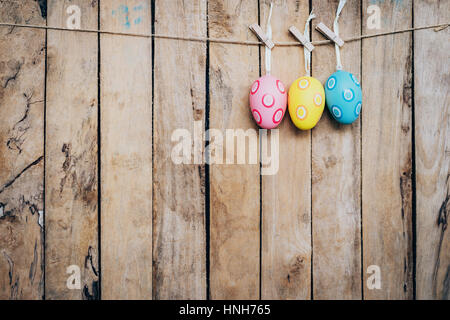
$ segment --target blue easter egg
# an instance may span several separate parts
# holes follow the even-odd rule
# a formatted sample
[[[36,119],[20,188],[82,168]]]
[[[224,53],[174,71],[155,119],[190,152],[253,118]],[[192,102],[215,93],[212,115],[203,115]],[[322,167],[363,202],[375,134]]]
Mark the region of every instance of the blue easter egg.
[[[335,120],[343,124],[351,124],[357,119],[361,111],[362,99],[362,93],[359,81],[358,81],[354,75],[346,71],[338,70],[329,77],[325,84],[326,105]]]

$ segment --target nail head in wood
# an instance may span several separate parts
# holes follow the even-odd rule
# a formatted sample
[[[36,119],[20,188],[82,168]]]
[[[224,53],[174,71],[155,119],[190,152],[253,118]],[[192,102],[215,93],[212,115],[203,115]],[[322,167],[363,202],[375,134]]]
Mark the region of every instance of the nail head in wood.
[[[253,24],[249,26],[250,30],[252,30],[261,41],[270,49],[271,49],[274,47],[274,43],[269,39],[258,24]]]
[[[317,30],[325,36],[325,37],[334,42],[340,47],[341,47],[344,45],[344,41],[337,35],[332,31],[324,24],[321,22],[316,26],[316,30]]]
[[[289,30],[294,37],[307,48],[310,52],[315,49],[311,42],[308,41],[295,26],[291,26],[289,29]]]

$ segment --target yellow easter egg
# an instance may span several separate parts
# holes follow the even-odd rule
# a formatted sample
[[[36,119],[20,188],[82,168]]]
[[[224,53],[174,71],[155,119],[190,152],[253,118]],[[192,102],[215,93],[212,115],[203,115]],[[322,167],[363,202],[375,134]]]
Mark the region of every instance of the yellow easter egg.
[[[316,78],[304,76],[294,81],[291,86],[288,93],[288,108],[291,119],[297,128],[304,130],[308,130],[314,127],[320,119],[323,113],[325,104],[325,93],[322,84]]]

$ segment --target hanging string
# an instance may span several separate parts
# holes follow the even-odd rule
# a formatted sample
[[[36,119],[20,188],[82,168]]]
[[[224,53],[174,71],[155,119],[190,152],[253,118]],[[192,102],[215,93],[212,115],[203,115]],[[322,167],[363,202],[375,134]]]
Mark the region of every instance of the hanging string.
[[[337,10],[336,15],[333,26],[334,32],[338,37],[339,35],[339,25],[338,21],[342,10],[345,5],[347,0],[340,0]],[[342,66],[340,54],[340,50],[338,45],[336,44],[335,43],[336,58],[337,62],[336,69],[338,70],[342,70],[343,67]]]
[[[271,50],[269,47],[265,46],[265,60],[266,74],[269,74],[270,76],[271,70]],[[273,2],[271,2],[270,5],[269,15],[267,20],[266,31],[266,35],[269,40],[272,40],[272,34],[271,19],[273,6]]]
[[[148,38],[153,38],[175,40],[207,43],[205,42],[242,45],[253,45],[255,46],[264,45],[264,43],[257,41],[244,41],[221,38],[199,37],[190,37],[172,35],[151,33],[152,34],[138,33],[131,33],[117,32],[105,30],[89,29],[72,29],[61,27],[47,26],[43,25],[21,24],[0,22],[0,26],[39,29],[62,31],[88,33],[93,33],[113,35],[124,36]],[[415,27],[384,32],[362,35],[341,39],[345,42],[350,42],[365,39],[389,35],[416,31],[428,29],[432,29],[436,32],[444,30],[450,26],[450,22],[439,24]],[[298,41],[289,41],[287,42],[274,42],[275,45],[280,47],[293,46],[302,46]],[[333,42],[329,40],[311,41],[311,43],[316,46],[331,44]]]
[[[311,76],[310,68],[311,64],[311,53],[304,45],[304,54],[305,66],[306,74],[307,76]],[[308,18],[305,24],[304,35],[304,36],[308,42],[310,41],[309,28],[309,24],[312,19],[316,18],[316,15],[313,13],[314,9],[312,9]]]

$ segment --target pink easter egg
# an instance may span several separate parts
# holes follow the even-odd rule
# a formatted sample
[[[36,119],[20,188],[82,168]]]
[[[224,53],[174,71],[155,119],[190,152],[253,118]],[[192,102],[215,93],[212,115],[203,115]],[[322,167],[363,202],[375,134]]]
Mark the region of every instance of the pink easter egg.
[[[287,103],[287,95],[285,87],[281,81],[275,77],[270,75],[265,75],[256,80],[251,86],[250,95],[250,109],[254,119],[261,128],[268,129],[276,128],[282,120],[285,114]]]

